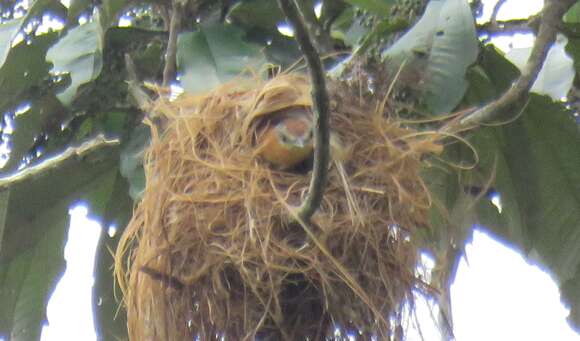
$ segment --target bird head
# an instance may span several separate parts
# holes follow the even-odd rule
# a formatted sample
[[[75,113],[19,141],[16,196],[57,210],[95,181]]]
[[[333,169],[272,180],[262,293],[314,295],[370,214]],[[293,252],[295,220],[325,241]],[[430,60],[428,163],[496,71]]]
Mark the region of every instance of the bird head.
[[[311,120],[305,117],[299,116],[293,117],[292,116],[286,118],[278,123],[275,128],[278,139],[283,146],[290,149],[295,149],[312,148],[313,142],[313,129]]]
[[[279,169],[290,169],[312,156],[314,146],[312,117],[310,113],[304,110],[296,110],[277,117],[269,124],[264,127],[262,132],[258,137],[257,142],[259,146],[256,151],[259,155]]]

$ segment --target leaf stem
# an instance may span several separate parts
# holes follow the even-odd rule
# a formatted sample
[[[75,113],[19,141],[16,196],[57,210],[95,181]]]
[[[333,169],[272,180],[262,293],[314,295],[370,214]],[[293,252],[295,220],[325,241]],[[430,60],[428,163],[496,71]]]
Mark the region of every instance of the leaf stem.
[[[326,88],[326,84],[323,66],[318,53],[312,42],[301,15],[295,2],[291,0],[278,0],[279,6],[287,19],[294,29],[295,37],[303,53],[308,66],[309,71],[312,82],[312,91],[314,118],[314,140],[315,138],[313,171],[308,193],[304,201],[298,211],[299,218],[308,223],[311,217],[318,209],[322,201],[328,177],[328,167],[330,159],[329,144],[330,127],[329,126],[329,98]]]

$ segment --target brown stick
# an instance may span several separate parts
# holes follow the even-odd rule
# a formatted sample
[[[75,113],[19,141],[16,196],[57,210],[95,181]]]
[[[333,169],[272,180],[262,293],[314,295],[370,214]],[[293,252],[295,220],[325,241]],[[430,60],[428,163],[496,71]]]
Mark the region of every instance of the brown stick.
[[[163,72],[163,81],[162,85],[165,87],[169,86],[170,82],[174,79],[176,71],[176,67],[177,39],[181,25],[181,19],[183,8],[180,0],[173,0],[172,10],[169,28],[169,35],[167,47],[165,55],[165,64]]]

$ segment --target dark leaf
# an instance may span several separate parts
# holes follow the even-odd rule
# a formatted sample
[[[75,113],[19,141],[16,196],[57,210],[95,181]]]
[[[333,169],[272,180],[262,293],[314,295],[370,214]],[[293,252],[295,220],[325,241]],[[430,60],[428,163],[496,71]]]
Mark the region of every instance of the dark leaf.
[[[123,232],[132,212],[133,201],[129,195],[129,186],[126,180],[119,174],[116,178],[111,198],[101,217],[105,232],[109,227],[114,226],[117,232],[111,237],[107,232],[102,235],[97,249],[95,265],[96,266],[95,275],[96,281],[93,290],[93,309],[96,317],[95,321],[97,333],[101,340],[127,340],[127,329],[126,318],[120,307],[121,303],[119,295],[120,290],[113,279],[113,271],[114,261],[112,253],[116,250],[119,239]]]
[[[247,1],[241,1],[234,5],[231,9],[228,16],[235,24],[248,27],[256,27],[265,30],[274,30],[279,23],[283,22],[284,17],[279,8],[276,1],[266,0],[251,0]]]

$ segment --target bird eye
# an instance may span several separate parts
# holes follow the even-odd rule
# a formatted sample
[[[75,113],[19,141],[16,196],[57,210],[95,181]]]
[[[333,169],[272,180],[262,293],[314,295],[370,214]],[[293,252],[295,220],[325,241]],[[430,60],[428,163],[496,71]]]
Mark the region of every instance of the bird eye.
[[[290,144],[288,143],[290,142],[288,136],[286,134],[282,133],[281,135],[280,133],[280,136],[282,143],[286,144]]]

